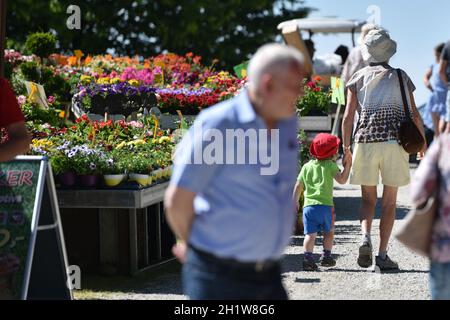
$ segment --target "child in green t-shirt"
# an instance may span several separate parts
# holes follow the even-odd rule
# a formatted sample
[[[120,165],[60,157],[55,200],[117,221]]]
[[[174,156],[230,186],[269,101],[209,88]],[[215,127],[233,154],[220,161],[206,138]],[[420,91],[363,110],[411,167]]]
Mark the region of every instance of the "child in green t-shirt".
[[[305,237],[304,242],[305,250],[303,264],[303,270],[308,271],[318,270],[318,267],[313,258],[313,251],[317,232],[323,230],[323,253],[319,261],[322,266],[330,267],[334,266],[336,262],[331,255],[334,236],[334,214],[333,191],[333,179],[342,184],[346,183],[349,176],[351,165],[351,158],[350,153],[343,161],[344,169],[342,173],[336,163],[340,139],[335,136],[324,133],[320,133],[313,140],[310,147],[310,152],[314,159],[303,165],[294,189],[294,200],[298,205],[299,197],[304,192],[303,219]]]

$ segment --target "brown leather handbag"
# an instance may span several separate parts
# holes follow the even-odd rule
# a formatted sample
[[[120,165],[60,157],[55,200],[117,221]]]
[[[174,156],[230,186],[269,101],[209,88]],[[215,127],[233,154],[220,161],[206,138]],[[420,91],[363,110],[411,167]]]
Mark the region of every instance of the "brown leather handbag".
[[[404,119],[401,123],[398,132],[398,138],[399,142],[408,154],[414,154],[420,152],[423,148],[425,144],[425,140],[422,134],[413,121],[408,106],[402,74],[401,70],[397,69],[398,76],[400,84],[401,92],[403,103],[405,115]]]

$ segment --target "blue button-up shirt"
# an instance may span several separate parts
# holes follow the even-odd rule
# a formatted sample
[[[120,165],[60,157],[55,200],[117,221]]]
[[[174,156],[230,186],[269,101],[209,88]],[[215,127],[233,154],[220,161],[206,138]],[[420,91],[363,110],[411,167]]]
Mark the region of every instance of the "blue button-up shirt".
[[[189,242],[197,248],[224,258],[232,258],[245,262],[250,262],[280,258],[292,234],[295,218],[292,193],[297,173],[298,153],[297,130],[297,117],[278,122],[279,141],[274,142],[266,135],[267,146],[263,143],[249,143],[247,139],[245,150],[239,149],[237,142],[232,143],[228,140],[219,143],[215,154],[207,147],[213,140],[210,135],[222,134],[225,138],[229,130],[267,129],[263,119],[256,114],[250,102],[247,92],[245,91],[238,96],[210,108],[200,113],[195,122],[181,143],[182,149],[177,156],[170,184],[195,192],[194,208],[196,215],[192,227]],[[252,164],[232,164],[225,160],[212,164],[210,160],[200,163],[193,161],[200,151],[194,146],[202,146],[206,153],[226,157],[237,160],[237,152],[244,152],[247,160],[252,149],[273,156],[279,149],[278,169],[275,174],[265,175],[261,174],[261,169],[269,167],[268,162]],[[208,135],[209,139],[200,139],[208,129],[216,129],[215,133]],[[195,133],[195,125],[202,128],[203,135]]]

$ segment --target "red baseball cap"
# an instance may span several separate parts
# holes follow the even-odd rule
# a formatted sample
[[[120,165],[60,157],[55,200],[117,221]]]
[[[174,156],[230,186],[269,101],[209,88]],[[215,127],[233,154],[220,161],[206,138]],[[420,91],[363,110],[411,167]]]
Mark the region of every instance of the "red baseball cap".
[[[329,158],[336,154],[338,150],[340,142],[339,138],[333,135],[326,133],[320,133],[314,138],[310,146],[310,152],[316,159],[321,160]]]

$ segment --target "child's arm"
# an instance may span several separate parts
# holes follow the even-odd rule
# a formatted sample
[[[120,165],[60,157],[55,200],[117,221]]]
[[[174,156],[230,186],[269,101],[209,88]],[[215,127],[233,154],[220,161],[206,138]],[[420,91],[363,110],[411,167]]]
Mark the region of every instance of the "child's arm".
[[[293,198],[294,202],[296,205],[297,208],[300,196],[303,192],[304,191],[304,187],[301,181],[299,180],[297,180],[297,181],[294,188],[293,194]]]
[[[334,177],[334,178],[337,182],[341,184],[345,184],[348,180],[352,163],[352,156],[349,154],[347,154],[344,159],[343,163],[344,167],[344,169],[342,172],[338,172]]]

